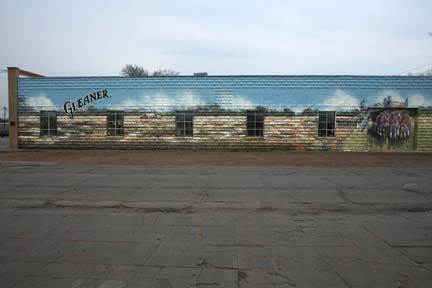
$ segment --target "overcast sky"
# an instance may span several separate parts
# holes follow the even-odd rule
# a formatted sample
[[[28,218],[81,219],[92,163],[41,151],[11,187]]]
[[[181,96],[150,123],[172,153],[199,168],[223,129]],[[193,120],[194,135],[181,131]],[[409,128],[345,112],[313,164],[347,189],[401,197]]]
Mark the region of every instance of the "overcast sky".
[[[206,70],[210,75],[221,74],[357,74],[376,75],[397,74],[432,62],[432,37],[427,34],[432,31],[432,0],[306,0],[300,1],[280,0],[217,0],[213,1],[193,0],[172,1],[162,0],[121,1],[95,0],[44,0],[10,1],[0,0],[0,69],[10,66],[16,66],[48,76],[91,75],[117,75],[123,65],[128,63],[141,65],[150,70],[161,68],[175,69],[184,75]],[[0,107],[6,104],[6,73],[0,73]]]

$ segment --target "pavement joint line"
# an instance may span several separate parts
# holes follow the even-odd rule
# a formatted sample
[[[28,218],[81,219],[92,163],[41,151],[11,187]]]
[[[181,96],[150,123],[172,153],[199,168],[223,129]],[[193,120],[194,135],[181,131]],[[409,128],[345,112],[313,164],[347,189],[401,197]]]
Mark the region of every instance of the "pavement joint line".
[[[413,259],[397,249],[394,249],[394,247],[385,239],[381,237],[372,231],[364,225],[363,224],[359,224],[360,228],[361,227],[369,233],[378,239],[379,239],[384,243],[388,246],[387,247],[391,248],[398,252],[402,255],[403,255],[413,263],[417,264],[417,262],[413,260]]]
[[[220,165],[211,163],[179,165],[165,164],[161,163],[157,164],[153,163],[145,164],[147,163],[125,164],[109,164],[105,163],[97,164],[91,163],[93,164],[66,162],[56,161],[28,161],[6,160],[0,160],[0,167],[6,164],[4,167],[10,167],[14,168],[19,167],[42,167],[46,166],[50,167],[54,166],[63,167],[79,167],[81,166],[97,168],[103,167],[110,168],[134,168],[163,169],[192,168],[231,169],[238,168],[254,170],[258,168],[263,170],[274,169],[285,169],[294,170],[294,172],[310,169],[321,169],[334,170],[342,168],[336,165],[335,166],[309,165],[292,165],[292,166],[284,164],[274,165],[253,165],[249,164],[245,165]],[[398,170],[402,171],[407,168],[413,171],[422,170],[432,170],[432,165],[418,167],[418,166],[407,165],[402,168],[400,167],[395,167],[394,163],[391,165],[362,165],[342,166],[348,173],[358,169],[367,170],[372,168],[376,170]],[[14,164],[17,166],[9,166],[9,164]]]
[[[93,243],[122,243],[133,244],[142,243],[146,241],[121,241],[111,240],[113,241],[105,240],[87,240],[69,239],[65,239],[57,238],[54,240],[60,240],[64,242],[74,242]],[[34,238],[14,237],[10,237],[10,239],[30,240],[47,240],[47,238]]]
[[[432,248],[432,245],[391,245],[391,247],[398,248]]]
[[[191,202],[171,201],[136,201],[98,200],[89,198],[85,199],[80,198],[70,199],[64,199],[20,197],[0,197],[0,203],[10,201],[15,204],[13,207],[25,209],[57,207],[58,208],[100,208],[145,210],[148,212],[189,212],[201,210],[253,210],[271,212],[284,211],[317,213],[345,211],[349,212],[356,211],[365,211],[376,210],[381,211],[386,210],[396,212],[428,212],[432,210],[432,202],[427,202],[420,205],[406,205],[403,203],[356,203],[342,206],[338,205],[329,206],[324,204],[316,205],[309,203],[300,203],[306,206],[294,208],[293,204],[300,204],[293,202],[285,202],[279,205],[274,205],[278,202],[274,202],[218,201],[211,201],[203,202],[195,201]],[[360,207],[372,207],[375,209],[364,209]],[[30,204],[27,200],[33,200]]]
[[[240,270],[239,259],[239,255],[238,246],[236,246],[236,255],[235,259],[236,261],[237,279],[236,277],[237,284],[237,288],[241,287],[240,286],[240,280],[242,280],[242,278],[240,276]],[[237,218],[235,218],[234,221],[234,240],[236,244],[240,242],[238,238],[238,231],[237,224],[238,226]]]
[[[319,247],[313,247],[313,248],[318,255],[318,259],[319,259],[325,263],[329,269],[335,273],[340,280],[348,287],[352,287],[351,286],[348,280],[338,271],[328,262],[326,257],[321,253],[321,251],[317,249]],[[304,231],[304,227],[300,227],[301,230],[306,237],[310,245],[313,245],[311,240],[307,233]]]
[[[115,264],[109,263],[89,262],[85,262],[63,261],[49,261],[51,260],[44,261],[40,260],[14,261],[13,260],[10,262],[23,263],[31,263],[54,264],[64,264],[81,265],[85,265],[108,266],[124,266],[139,267],[160,268],[164,269],[165,268],[189,268],[194,269],[207,268],[211,268],[223,270],[237,270],[237,268],[226,266],[227,267],[221,266],[207,266],[203,267],[199,266],[183,265],[161,265],[139,264]]]

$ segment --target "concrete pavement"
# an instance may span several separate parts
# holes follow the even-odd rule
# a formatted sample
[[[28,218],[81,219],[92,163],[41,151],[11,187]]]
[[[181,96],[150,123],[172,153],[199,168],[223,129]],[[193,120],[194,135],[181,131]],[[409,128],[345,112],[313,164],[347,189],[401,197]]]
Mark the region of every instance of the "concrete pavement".
[[[9,148],[9,137],[0,137],[0,151],[7,151]]]
[[[0,220],[3,229],[0,238],[0,281],[3,287],[311,287],[430,287],[432,280],[432,169],[378,168],[286,168],[199,167],[83,166],[35,165],[1,163]]]

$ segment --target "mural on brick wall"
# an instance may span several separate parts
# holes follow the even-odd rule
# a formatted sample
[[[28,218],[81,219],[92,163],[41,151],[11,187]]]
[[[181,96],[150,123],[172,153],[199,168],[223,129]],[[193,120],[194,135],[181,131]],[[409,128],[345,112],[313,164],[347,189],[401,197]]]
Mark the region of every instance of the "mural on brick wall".
[[[306,76],[256,76],[252,77],[242,76],[233,76],[227,77],[216,76],[212,77],[156,77],[138,78],[104,77],[26,78],[19,79],[19,112],[37,112],[41,110],[55,110],[64,113],[109,110],[137,111],[147,113],[170,113],[177,110],[234,111],[263,107],[268,111],[303,113],[315,110],[342,111],[357,111],[361,104],[367,107],[432,107],[432,77],[404,77]],[[99,101],[91,101],[95,91],[108,91],[109,97],[104,97]]]
[[[392,109],[386,108],[384,109],[377,109],[369,112],[368,127],[368,131],[369,147],[373,149],[382,150],[409,150],[414,149],[415,127],[416,109],[404,109],[396,108]]]
[[[390,110],[374,111],[368,114],[368,120],[370,119],[371,123],[368,130],[369,134],[381,138],[386,138],[394,139],[398,138],[402,139],[409,138],[412,134],[411,127],[412,129],[411,120],[409,115],[408,110],[403,110],[399,109],[395,110]],[[393,100],[391,96],[387,96],[387,97],[383,99],[382,103],[377,103],[373,106],[377,108],[408,108],[408,98],[404,101],[399,102]]]
[[[281,147],[298,150],[412,150],[418,147],[429,148],[429,138],[423,136],[431,130],[420,117],[432,109],[422,109],[432,106],[432,77],[322,76],[236,76],[224,77],[161,77],[133,78],[111,77],[68,77],[18,78],[18,114],[20,121],[19,139],[21,147],[35,147],[46,144],[72,148],[102,145],[96,147],[124,147],[126,142],[133,147],[170,147],[175,144],[186,145],[202,144],[207,146],[256,147]],[[265,135],[259,138],[247,137],[246,112],[250,109],[265,111]],[[193,141],[177,136],[177,111],[189,111],[195,113],[193,125]],[[56,137],[40,136],[40,111],[50,112],[58,118]],[[123,137],[111,137],[112,124],[117,120],[109,121],[114,111],[121,112],[124,122],[119,128]],[[326,137],[319,135],[319,111],[335,112],[336,118],[326,116]]]
[[[380,111],[374,118],[376,120],[372,122],[372,126],[370,132],[381,138],[386,137],[393,138],[399,138],[403,139],[408,138],[412,135],[411,128],[411,120],[407,112],[403,111]]]

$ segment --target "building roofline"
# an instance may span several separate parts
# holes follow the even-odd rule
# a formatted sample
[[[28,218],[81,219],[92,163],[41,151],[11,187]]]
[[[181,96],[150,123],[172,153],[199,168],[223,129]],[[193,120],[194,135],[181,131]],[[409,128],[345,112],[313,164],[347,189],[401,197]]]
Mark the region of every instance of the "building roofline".
[[[224,78],[239,77],[252,78],[256,77],[265,78],[269,77],[292,78],[405,78],[409,78],[428,79],[432,78],[431,76],[414,76],[392,75],[354,75],[350,74],[340,75],[305,75],[282,74],[266,75],[234,74],[232,75],[215,75],[199,76],[187,75],[165,76],[155,76],[137,77],[111,76],[98,76],[94,75],[90,76],[47,76],[37,79],[58,78],[111,78],[134,79],[161,79],[184,78],[192,78],[196,79],[207,78]],[[21,78],[24,79],[30,79],[28,78]]]

